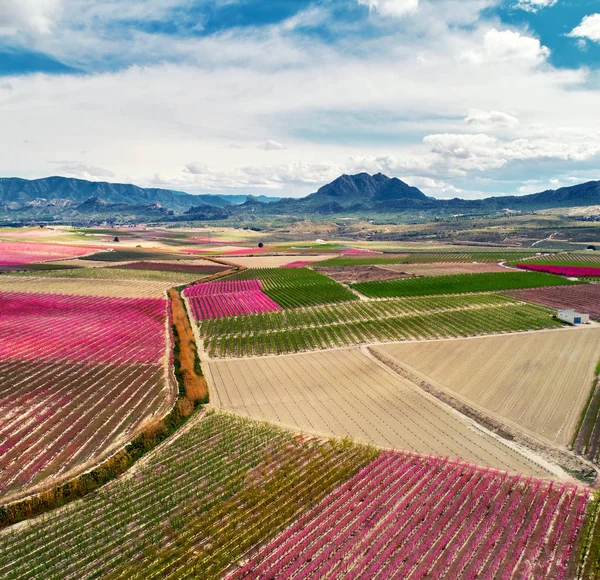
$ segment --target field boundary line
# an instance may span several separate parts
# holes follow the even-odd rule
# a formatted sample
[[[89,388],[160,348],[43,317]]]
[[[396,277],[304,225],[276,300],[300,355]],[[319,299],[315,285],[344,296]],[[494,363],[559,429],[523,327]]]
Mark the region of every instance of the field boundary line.
[[[364,348],[369,355],[377,360],[392,372],[406,379],[431,396],[475,423],[479,428],[483,428],[495,437],[500,439],[506,444],[515,444],[539,455],[547,462],[560,467],[562,472],[573,471],[583,474],[593,472],[596,479],[598,473],[596,467],[592,464],[536,434],[465,399],[456,393],[452,392],[406,365],[401,364],[390,356],[369,346]],[[573,482],[573,478],[569,476],[568,481]]]

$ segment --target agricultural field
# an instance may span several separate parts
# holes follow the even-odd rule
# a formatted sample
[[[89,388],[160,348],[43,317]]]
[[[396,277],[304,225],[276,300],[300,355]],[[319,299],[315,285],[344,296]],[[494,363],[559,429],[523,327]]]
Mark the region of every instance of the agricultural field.
[[[443,262],[437,263],[436,262],[424,264],[394,264],[384,266],[386,270],[399,273],[402,273],[413,276],[437,276],[463,274],[498,272],[507,272],[506,268],[491,262],[480,263],[476,262],[471,263],[463,262]]]
[[[247,280],[258,279],[262,284],[264,293],[281,306],[285,308],[292,308],[329,303],[335,303],[358,299],[358,297],[345,287],[337,282],[308,268],[265,268],[263,269],[248,269],[235,274],[227,278],[233,280]]]
[[[184,296],[188,299],[193,316],[197,320],[202,320],[235,316],[252,313],[259,313],[278,310],[282,308],[264,293],[260,280],[233,280],[229,278],[227,280],[201,283],[190,286],[184,290]]]
[[[92,253],[96,250],[94,247],[31,242],[20,242],[0,241],[0,267],[11,267],[46,261],[57,260],[63,258],[75,258],[84,256]]]
[[[364,265],[366,266],[316,267],[317,271],[339,282],[344,283],[366,282],[367,281],[394,279],[400,277],[402,274],[396,271],[388,270],[383,267]]]
[[[358,349],[339,349],[320,353],[209,362],[205,373],[211,389],[211,401],[214,406],[252,419],[265,420],[305,432],[325,436],[348,436],[357,441],[429,455],[458,458],[484,466],[541,476],[549,476],[556,472],[538,456],[518,450],[452,411],[409,381],[394,373],[377,360]]]
[[[303,255],[298,256],[292,255],[252,256],[254,257],[232,256],[228,256],[227,260],[241,266],[248,268],[276,268],[285,266],[295,261],[301,261],[309,265],[331,257],[327,255]]]
[[[55,484],[91,466],[120,446],[153,417],[164,414],[173,403],[174,393],[166,371],[166,299],[124,299],[11,292],[0,292],[0,497],[5,501],[45,485],[50,480]]]
[[[600,285],[596,284],[582,284],[566,287],[553,287],[530,289],[514,290],[509,292],[508,294],[518,299],[556,309],[561,309],[570,308],[585,313],[589,313],[591,318],[596,320],[600,320]]]
[[[583,266],[547,265],[545,264],[526,263],[517,263],[516,267],[527,270],[532,271],[544,272],[552,274],[573,277],[585,277],[596,278],[600,277],[600,263],[598,263],[597,267]]]
[[[259,543],[268,541],[375,458],[378,453],[373,449],[327,442],[296,435],[274,427],[217,413],[193,423],[126,477],[116,481],[65,510],[38,518],[27,525],[8,529],[0,537],[0,577],[10,580],[25,578],[61,579],[114,578],[138,579],[161,578],[219,578]]]
[[[142,269],[127,269],[119,267],[106,267],[72,268],[46,271],[36,271],[34,275],[47,278],[76,279],[84,279],[108,281],[119,280],[131,280],[166,283],[170,286],[182,284],[188,284],[208,275],[207,274],[187,273],[182,272],[146,270]],[[32,275],[32,272],[26,272],[20,275],[27,276]]]
[[[121,269],[149,271],[173,272],[182,273],[195,274],[199,276],[206,276],[225,271],[229,267],[206,261],[200,262],[175,261],[167,262],[138,261],[124,264],[117,266],[111,266],[111,268],[115,267]]]
[[[595,367],[600,359],[600,328],[582,328],[554,331],[454,340],[440,340],[379,346],[375,348],[423,379],[452,392],[482,408],[565,447],[571,440],[593,384]]]
[[[395,301],[360,302],[348,304],[289,311],[205,322],[200,325],[201,335],[205,337],[204,347],[211,357],[259,356],[269,354],[291,353],[378,342],[472,336],[495,333],[543,329],[563,326],[548,309],[520,303],[508,302],[494,295],[484,294],[464,296],[444,296],[445,300],[428,297],[402,299]]]
[[[182,259],[184,255],[180,253],[159,251],[139,248],[128,248],[126,249],[118,249],[111,251],[102,251],[85,258],[94,261],[119,262],[128,262],[144,260],[157,261],[163,261],[178,260]],[[192,256],[185,256],[186,260],[192,259]]]
[[[583,267],[587,266],[592,267],[600,267],[600,252],[590,251],[585,252],[563,252],[549,255],[537,256],[528,258],[525,263],[529,264],[563,266]],[[511,265],[519,262],[512,260]]]
[[[376,254],[365,256],[360,254],[340,256],[321,262],[320,266],[347,266],[370,265],[407,264],[419,264],[447,262],[451,263],[458,262],[498,262],[509,259],[518,260],[534,256],[535,252],[521,252],[507,250],[500,252],[479,251],[475,252],[412,252],[392,254]]]
[[[26,276],[18,276],[0,275],[0,291],[13,292],[59,294],[91,296],[102,296],[118,298],[164,298],[166,291],[173,286],[173,282],[167,281],[125,280],[97,277],[51,277],[34,275],[30,274]],[[97,283],[100,278],[102,283]]]
[[[498,291],[513,289],[551,286],[568,285],[576,283],[561,277],[543,273],[531,272],[507,272],[497,273],[462,274],[447,276],[435,276],[416,278],[400,278],[392,280],[359,283],[352,285],[356,290],[370,298],[378,298],[408,296],[453,294],[464,293]]]
[[[588,501],[587,495],[573,486],[554,485],[443,459],[419,457],[415,455],[385,452],[351,480],[339,487],[263,548],[242,567],[225,577],[229,580],[240,580],[250,578],[369,578],[374,579],[461,578],[567,578],[569,563],[578,529],[582,523]]]

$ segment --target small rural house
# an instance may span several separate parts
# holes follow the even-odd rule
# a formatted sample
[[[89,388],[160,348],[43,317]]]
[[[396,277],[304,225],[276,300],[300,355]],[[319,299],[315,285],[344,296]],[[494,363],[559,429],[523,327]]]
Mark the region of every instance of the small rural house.
[[[570,309],[566,309],[564,310],[558,310],[557,317],[561,320],[568,323],[573,324],[585,324],[589,323],[589,314],[582,314]]]

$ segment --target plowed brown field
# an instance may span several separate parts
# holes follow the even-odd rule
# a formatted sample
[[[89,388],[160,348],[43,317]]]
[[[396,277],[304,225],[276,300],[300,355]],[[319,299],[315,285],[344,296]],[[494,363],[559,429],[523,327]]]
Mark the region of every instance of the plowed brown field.
[[[409,275],[422,276],[432,276],[462,274],[473,273],[500,272],[506,272],[506,269],[494,263],[448,263],[443,262],[439,263],[413,264],[392,264],[381,267],[393,272],[404,273]]]
[[[533,333],[450,340],[443,340],[385,345],[375,348],[435,385],[454,392],[481,407],[560,444],[567,444],[571,438],[592,386],[595,365],[600,357],[600,328],[581,328],[572,330],[542,331]]]
[[[316,353],[238,360],[210,361],[207,377],[212,388],[211,398],[214,405],[247,417],[279,423],[292,428],[321,435],[350,436],[357,440],[382,446],[441,456],[458,457],[467,461],[512,471],[548,476],[550,472],[547,465],[535,456],[520,452],[462,417],[357,348]]]

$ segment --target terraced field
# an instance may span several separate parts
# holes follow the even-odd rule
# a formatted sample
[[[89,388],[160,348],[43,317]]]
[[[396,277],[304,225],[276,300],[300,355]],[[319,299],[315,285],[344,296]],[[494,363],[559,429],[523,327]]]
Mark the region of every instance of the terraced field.
[[[463,336],[558,327],[562,326],[548,309],[525,304],[494,294],[474,294],[466,296],[417,297],[367,302],[361,301],[231,318],[201,322],[199,327],[205,348],[212,357],[250,356],[295,352],[377,342]]]
[[[151,418],[166,413],[174,401],[174,388],[166,371],[166,301],[162,299],[132,299],[7,292],[0,292],[0,496],[4,501],[26,494],[34,488],[66,479],[94,464],[128,440]]]
[[[357,441],[429,455],[448,456],[479,464],[517,472],[546,476],[550,475],[550,469],[542,460],[518,451],[450,410],[408,381],[393,373],[383,365],[357,348],[318,353],[239,360],[210,361],[206,374],[211,389],[212,405],[250,418],[266,420],[310,433],[352,437]]]
[[[374,347],[424,379],[452,392],[479,406],[559,444],[567,445],[570,441],[593,384],[595,366],[600,359],[600,328],[589,328],[454,340],[444,340],[386,345]]]

